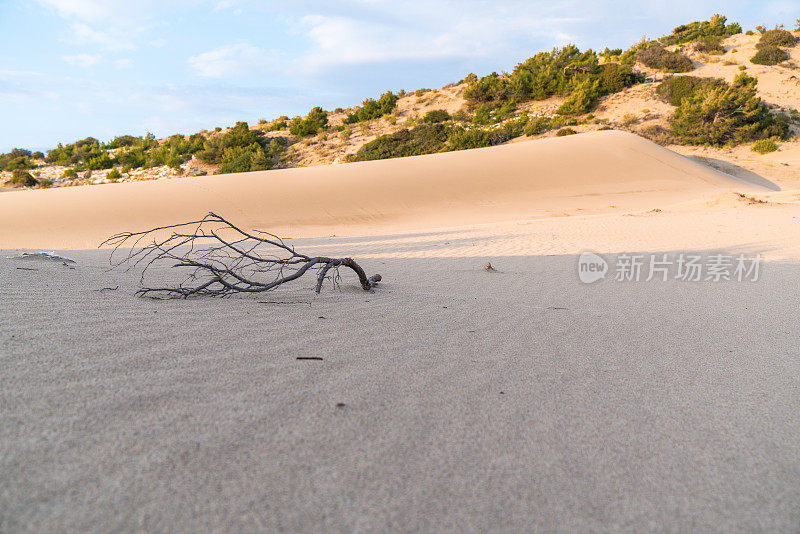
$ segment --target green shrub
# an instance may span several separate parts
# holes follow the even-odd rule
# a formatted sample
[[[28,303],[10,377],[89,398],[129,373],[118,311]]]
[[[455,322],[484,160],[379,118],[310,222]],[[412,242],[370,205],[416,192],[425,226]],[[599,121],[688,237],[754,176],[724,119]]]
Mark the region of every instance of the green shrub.
[[[204,135],[197,133],[187,138],[181,134],[176,134],[164,140],[160,145],[156,143],[152,148],[140,154],[135,153],[135,149],[123,157],[123,153],[118,154],[117,161],[125,165],[131,165],[137,157],[144,157],[146,161],[143,166],[151,167],[165,165],[169,166],[175,169],[179,169],[180,165],[191,159],[192,154],[198,153],[204,150],[206,146],[206,141]],[[235,127],[226,132],[225,136],[237,135],[241,131]]]
[[[758,141],[752,146],[752,150],[761,154],[764,154],[776,151],[778,150],[778,146],[773,139],[763,139]]]
[[[457,122],[466,122],[471,120],[470,116],[467,112],[462,109],[457,110],[452,116],[452,120],[456,121]]]
[[[313,107],[305,118],[296,117],[289,124],[289,130],[291,134],[301,137],[305,137],[315,135],[328,124],[328,119],[327,112],[320,107]]]
[[[800,32],[800,18],[798,18],[796,22],[796,25],[794,31],[796,32]]]
[[[725,84],[724,80],[716,78],[705,78],[690,76],[673,76],[666,79],[656,87],[656,92],[660,97],[674,106],[678,106],[684,98],[694,95],[699,89],[707,87],[717,87]]]
[[[765,46],[760,48],[750,61],[755,64],[770,66],[776,65],[788,59],[789,55],[783,50],[775,46]]]
[[[784,139],[789,135],[788,119],[782,116],[776,117],[763,105],[757,94],[757,80],[742,72],[737,76],[732,85],[725,84],[717,87],[711,86],[702,87],[693,95],[682,100],[670,121],[675,138],[680,142],[693,145],[730,146],[756,140],[774,137]]]
[[[40,179],[38,183],[41,188],[47,188],[51,187],[54,183],[52,180],[48,179]]]
[[[694,69],[693,61],[680,52],[671,52],[658,45],[653,45],[635,52],[635,59],[650,68],[657,69],[666,72],[687,72]]]
[[[775,29],[764,32],[755,47],[759,49],[766,47],[793,47],[797,44],[797,40],[791,32],[781,29]]]
[[[116,137],[106,144],[106,148],[110,149],[114,149],[124,147],[129,147],[134,146],[141,143],[144,140],[140,137],[137,137],[129,135],[124,135]]]
[[[472,120],[473,124],[478,125],[485,125],[490,124],[491,120],[491,112],[492,108],[491,104],[482,104],[476,111],[474,116]]]
[[[541,134],[552,129],[551,122],[550,118],[544,117],[537,117],[537,118],[529,122],[527,126],[524,131],[525,135],[529,136]]]
[[[32,153],[31,157],[34,159],[38,159],[40,160],[44,159],[44,154],[40,151],[36,151]]]
[[[396,106],[399,97],[390,91],[382,95],[377,101],[373,99],[366,99],[356,111],[345,118],[344,123],[349,124],[375,119],[391,113]]]
[[[621,56],[623,52],[622,48],[610,49],[607,46],[601,54],[606,60],[617,57]]]
[[[446,110],[442,109],[435,109],[427,112],[422,120],[425,123],[435,123],[444,122],[450,120],[451,118],[450,114]]]
[[[696,49],[698,52],[710,54],[721,54],[725,52],[725,50],[721,43],[722,41],[721,37],[707,37],[702,39],[697,42]]]
[[[246,122],[237,122],[235,126],[229,129],[225,134],[209,138],[205,140],[203,150],[197,152],[197,158],[206,163],[221,164],[225,150],[232,148],[249,147],[253,145],[262,146],[265,144],[263,133],[257,130],[251,130]]]
[[[480,104],[494,104],[494,107],[499,107],[504,102],[509,99],[509,81],[505,76],[501,76],[494,72],[472,82],[464,92],[464,97],[471,106],[476,106]]]
[[[111,170],[106,174],[106,179],[112,182],[116,182],[117,180],[121,178],[122,175],[121,175],[120,171],[115,168]]]
[[[697,41],[705,38],[714,37],[722,38],[743,32],[741,26],[737,23],[726,24],[727,18],[719,14],[714,14],[709,21],[697,21],[676,27],[670,35],[661,38],[659,41],[665,45],[673,45]]]
[[[63,171],[61,177],[66,178],[77,179],[78,175],[77,169],[73,168],[68,168]]]
[[[448,126],[442,123],[422,124],[410,130],[404,129],[394,133],[381,136],[366,144],[348,159],[352,161],[366,161],[411,156],[440,152],[445,148],[449,132]]]
[[[102,153],[94,157],[90,157],[85,160],[85,165],[87,169],[92,170],[97,170],[111,168],[113,165],[113,161],[106,152],[102,152]]]
[[[270,126],[266,128],[266,131],[269,132],[278,131],[287,129],[288,125],[288,123],[284,120],[278,120],[270,125]]]
[[[669,130],[660,125],[651,124],[641,129],[640,133],[641,135],[662,146],[671,144],[672,140]]]
[[[522,102],[545,99],[555,95],[569,97],[570,101],[561,111],[566,114],[580,114],[591,108],[598,97],[621,90],[642,80],[631,71],[632,64],[607,63],[601,66],[597,54],[590,50],[582,53],[575,45],[568,45],[562,48],[540,53],[517,65],[511,74],[500,74],[494,73],[472,81],[463,94],[472,109],[486,106],[491,110]],[[475,121],[478,125],[487,123],[484,109]]]
[[[594,102],[600,95],[600,79],[586,79],[577,87],[572,92],[567,101],[558,108],[557,113],[564,115],[578,115],[586,113],[592,108]]]
[[[556,136],[560,137],[578,134],[576,133],[578,132],[571,128],[563,128],[556,132]]]
[[[517,103],[513,100],[508,100],[495,110],[494,115],[492,122],[496,123],[501,122],[509,118],[513,117],[517,108]]]
[[[9,182],[14,185],[28,187],[32,187],[38,184],[36,179],[29,173],[25,170],[21,169],[15,169],[12,173],[12,177]]]
[[[134,148],[126,150],[122,150],[117,153],[116,158],[119,163],[126,167],[133,168],[137,168],[144,167],[147,162],[147,156],[143,148]]]

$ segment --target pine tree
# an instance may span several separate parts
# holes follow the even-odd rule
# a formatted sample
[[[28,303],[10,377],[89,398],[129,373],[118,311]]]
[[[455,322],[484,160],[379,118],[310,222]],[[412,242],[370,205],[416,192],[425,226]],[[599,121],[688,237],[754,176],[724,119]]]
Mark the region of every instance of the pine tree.
[[[676,138],[688,144],[718,146],[739,144],[755,139],[762,139],[774,136],[784,138],[788,132],[788,127],[785,121],[777,120],[762,103],[757,94],[757,79],[742,73],[737,76],[732,85],[712,86],[703,88],[693,96],[684,98],[671,119],[671,124]]]

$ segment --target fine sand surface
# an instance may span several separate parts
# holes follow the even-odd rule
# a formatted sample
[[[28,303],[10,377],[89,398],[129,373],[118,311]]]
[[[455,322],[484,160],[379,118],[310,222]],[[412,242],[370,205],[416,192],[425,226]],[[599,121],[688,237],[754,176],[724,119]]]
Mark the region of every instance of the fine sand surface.
[[[0,532],[35,531],[547,531],[796,532],[800,521],[800,332],[796,325],[800,303],[800,190],[779,190],[757,175],[749,185],[627,134],[602,133],[460,153],[468,164],[450,154],[409,160],[267,173],[3,194],[0,204],[0,380]],[[211,209],[256,228],[279,213],[293,218],[294,235],[320,235],[290,240],[301,251],[357,258],[368,272],[384,276],[374,292],[362,292],[348,272],[337,290],[327,285],[316,298],[311,277],[264,295],[165,302],[134,297],[140,273],[108,269],[108,250],[61,250],[76,263],[16,257],[21,248],[83,248],[110,233],[193,217]],[[619,253],[761,255],[764,259],[758,281],[615,281],[612,276],[588,286],[578,280],[577,255],[588,249],[602,254],[613,268]],[[164,265],[150,272],[147,280],[170,283],[177,275]],[[344,222],[329,195],[360,209]],[[269,176],[279,176],[284,197],[267,195]],[[63,227],[41,223],[51,212]],[[27,214],[24,224],[6,213]],[[88,210],[100,198],[100,214]]]

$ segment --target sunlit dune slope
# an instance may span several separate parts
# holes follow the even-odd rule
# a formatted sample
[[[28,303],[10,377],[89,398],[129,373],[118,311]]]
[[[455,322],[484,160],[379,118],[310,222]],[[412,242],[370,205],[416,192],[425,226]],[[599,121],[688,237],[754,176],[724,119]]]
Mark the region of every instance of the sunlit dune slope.
[[[634,135],[616,131],[600,131],[571,136],[473,150],[372,162],[84,187],[21,191],[0,195],[0,248],[40,248],[67,249],[96,247],[105,237],[120,231],[137,230],[196,219],[212,210],[246,228],[267,230],[288,237],[383,233],[539,217],[590,214],[613,210],[645,209],[702,197],[723,190],[765,190],[762,185],[744,183]]]

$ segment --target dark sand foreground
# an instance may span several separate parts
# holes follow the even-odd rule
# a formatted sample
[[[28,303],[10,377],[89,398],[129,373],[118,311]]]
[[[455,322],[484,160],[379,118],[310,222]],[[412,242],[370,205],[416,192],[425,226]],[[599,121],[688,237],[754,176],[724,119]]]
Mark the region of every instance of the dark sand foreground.
[[[587,287],[576,279],[576,256],[366,259],[364,266],[387,280],[373,293],[362,292],[346,275],[341,288],[312,299],[311,279],[280,292],[229,300],[154,301],[134,298],[135,275],[105,271],[106,251],[64,253],[78,260],[74,268],[52,262],[0,258],[0,443],[0,531],[439,531],[795,531],[800,523],[800,336],[796,327],[798,264],[768,263],[758,283],[600,282]],[[322,361],[297,360],[297,356],[320,356]],[[482,269],[490,259],[499,272]]]

